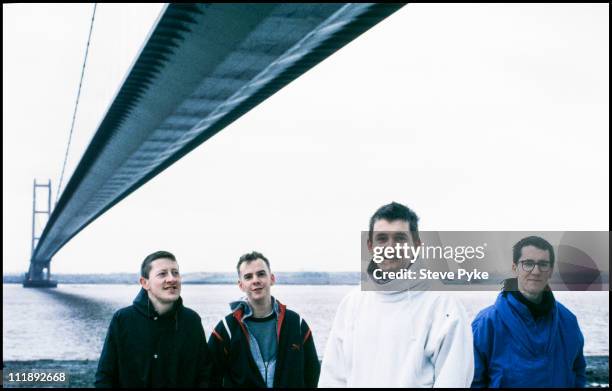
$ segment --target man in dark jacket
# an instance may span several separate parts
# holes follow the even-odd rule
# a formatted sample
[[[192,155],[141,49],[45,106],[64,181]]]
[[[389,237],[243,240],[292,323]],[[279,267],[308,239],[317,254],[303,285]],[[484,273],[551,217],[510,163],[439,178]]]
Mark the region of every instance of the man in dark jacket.
[[[521,387],[525,388],[542,387],[564,388],[584,387],[586,383],[585,369],[586,365],[583,353],[584,340],[575,315],[555,299],[548,285],[553,269],[555,259],[552,245],[542,237],[530,236],[519,241],[513,248],[513,262],[512,267],[516,277],[505,281],[504,288],[498,297],[494,305],[483,310],[478,314],[472,324],[474,339],[475,371],[472,387]]]
[[[269,261],[261,253],[253,252],[240,257],[237,267],[240,289],[246,293],[246,298],[230,304],[232,312],[217,324],[208,342],[213,364],[211,379],[211,386],[237,388],[306,387],[313,388],[317,386],[320,370],[320,366],[312,335],[308,325],[299,315],[271,296],[270,288],[276,280],[270,270]]]
[[[205,335],[200,318],[194,311],[183,306],[181,296],[181,278],[175,256],[168,252],[158,251],[146,257],[142,264],[140,282],[142,288],[131,306],[118,310],[112,318],[98,365],[95,382],[96,387],[128,388],[207,387],[210,375],[210,363]]]

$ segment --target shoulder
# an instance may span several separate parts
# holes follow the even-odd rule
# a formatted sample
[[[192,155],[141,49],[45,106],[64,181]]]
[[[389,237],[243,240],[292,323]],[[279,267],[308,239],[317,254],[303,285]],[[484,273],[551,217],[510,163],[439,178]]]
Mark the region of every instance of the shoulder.
[[[302,319],[300,314],[295,311],[288,308],[285,309],[285,313],[284,315],[285,319]]]
[[[238,322],[234,316],[234,312],[230,312],[230,313],[226,315],[218,321],[214,329],[219,333],[229,334],[229,335],[233,334],[233,330],[237,329],[240,327]]]
[[[367,292],[361,291],[360,287],[355,287],[345,294],[338,304],[335,311],[335,318],[340,319],[346,317],[352,317],[352,314],[355,314],[356,309],[363,306],[366,295],[373,292]]]
[[[113,329],[117,331],[133,328],[136,323],[143,317],[136,309],[133,305],[132,305],[121,308],[114,313],[109,326],[109,329]]]
[[[507,298],[501,293],[497,297],[495,303],[479,311],[472,322],[472,328],[475,338],[478,336],[483,336],[483,337],[492,333],[494,334],[500,331],[503,323],[507,323],[508,319],[503,317],[512,316],[512,312],[505,311],[500,311],[501,302]]]
[[[487,307],[486,307],[478,312],[473,321],[472,324],[477,324],[493,320],[497,317],[497,311],[495,305],[491,305]]]
[[[365,292],[360,289],[360,287],[354,287],[344,296],[340,302],[339,307],[350,307],[358,304],[366,299],[367,295],[373,292]]]
[[[295,311],[285,308],[283,317],[283,321],[284,327],[296,328],[297,330],[301,329],[303,324],[307,324],[300,314]]]
[[[293,323],[294,324],[301,328],[304,323],[307,327],[309,325],[308,324],[301,314],[293,310],[286,308],[284,317],[284,321]]]
[[[558,301],[555,301],[560,316],[562,316],[569,319],[576,319],[576,316],[564,305]]]
[[[138,314],[138,311],[133,307],[135,306],[132,305],[121,308],[114,313],[113,318],[113,322],[115,322],[120,321],[118,322],[124,321],[133,317]]]
[[[564,323],[570,325],[578,327],[578,322],[577,318],[573,312],[572,312],[566,307],[562,304],[556,300],[556,304],[558,312],[559,320]]]
[[[181,314],[186,320],[193,321],[201,322],[201,318],[198,313],[193,310],[190,308],[183,306],[181,309]]]
[[[497,321],[500,315],[498,307],[501,300],[505,300],[504,296],[500,291],[495,298],[494,303],[478,311],[472,322],[472,327],[474,330],[487,324],[491,324]]]
[[[503,302],[507,301],[506,293],[500,292],[496,297],[495,302],[491,305],[486,307],[478,312],[474,319],[472,323],[473,328],[478,326],[482,326],[486,324],[491,324],[497,322],[501,318],[500,308],[504,306]],[[506,317],[508,314],[506,312]]]

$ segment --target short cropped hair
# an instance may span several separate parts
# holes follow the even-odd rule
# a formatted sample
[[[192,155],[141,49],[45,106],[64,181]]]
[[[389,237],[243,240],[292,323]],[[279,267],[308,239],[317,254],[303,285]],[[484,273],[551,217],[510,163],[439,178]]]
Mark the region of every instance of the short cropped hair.
[[[535,247],[541,250],[548,250],[551,264],[554,264],[555,260],[555,256],[553,246],[546,240],[540,237],[536,236],[530,236],[522,239],[513,246],[513,261],[516,265],[521,257],[522,248],[530,245]]]
[[[158,259],[165,258],[170,259],[176,263],[176,257],[171,253],[167,251],[156,251],[146,257],[142,263],[141,268],[141,277],[148,279],[151,268],[152,268],[151,263]]]
[[[414,211],[404,205],[400,204],[396,202],[392,202],[379,208],[370,219],[369,226],[369,233],[368,237],[371,242],[373,235],[373,230],[375,222],[382,219],[389,221],[389,222],[399,220],[408,222],[410,230],[415,241],[419,241],[418,226],[418,217]]]
[[[240,266],[244,263],[249,263],[258,259],[261,259],[267,266],[269,270],[271,270],[269,260],[262,254],[258,252],[254,251],[251,252],[246,254],[245,254],[240,257],[236,267],[239,277],[240,275]]]

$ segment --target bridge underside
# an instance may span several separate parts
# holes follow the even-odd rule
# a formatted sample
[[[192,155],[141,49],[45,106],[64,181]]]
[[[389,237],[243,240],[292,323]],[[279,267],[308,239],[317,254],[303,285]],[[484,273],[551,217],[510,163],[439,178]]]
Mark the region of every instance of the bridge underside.
[[[49,267],[51,257],[75,235],[106,211],[192,150],[292,81],[400,8],[402,4],[171,4],[165,8],[110,106],[53,211],[32,256],[29,277],[32,281],[43,281],[42,269]]]

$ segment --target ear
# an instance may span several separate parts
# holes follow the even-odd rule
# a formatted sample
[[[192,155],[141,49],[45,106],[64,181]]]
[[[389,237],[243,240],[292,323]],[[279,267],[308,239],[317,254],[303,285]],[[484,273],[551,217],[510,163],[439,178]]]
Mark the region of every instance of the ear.
[[[238,285],[239,289],[243,292],[246,292],[246,288],[244,286],[241,279],[238,280]]]
[[[275,276],[272,272],[270,276],[271,282],[270,284],[271,286],[275,284]]]
[[[517,263],[512,262],[512,271],[516,274],[514,275],[518,275]]]
[[[371,240],[369,238],[367,241],[367,247],[369,252],[372,253],[373,253],[373,244]]]
[[[143,289],[147,290],[148,292],[149,288],[149,283],[148,279],[143,278],[145,277],[140,277],[139,280],[139,282]]]

